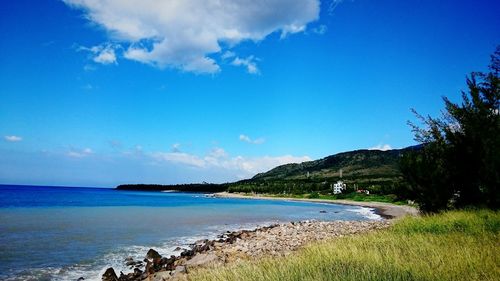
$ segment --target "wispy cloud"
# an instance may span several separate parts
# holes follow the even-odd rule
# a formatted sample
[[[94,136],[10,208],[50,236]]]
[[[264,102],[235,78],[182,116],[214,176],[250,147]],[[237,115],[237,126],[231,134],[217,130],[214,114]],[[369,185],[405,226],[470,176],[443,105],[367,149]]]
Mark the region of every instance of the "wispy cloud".
[[[322,35],[326,33],[328,29],[327,26],[322,24],[323,25],[320,25],[316,27],[311,29],[312,31],[313,32],[317,34]]]
[[[67,156],[74,158],[81,158],[89,156],[93,154],[94,153],[92,149],[88,148],[83,148],[85,149],[71,149],[67,154]]]
[[[19,142],[23,140],[23,138],[19,136],[11,135],[6,135],[8,136],[4,136],[4,140],[10,142]]]
[[[242,134],[239,136],[239,140],[245,142],[253,144],[262,144],[266,141],[264,140],[266,139],[262,138],[253,139],[246,135]]]
[[[187,0],[154,1],[132,0],[125,1],[121,0],[96,1],[92,0],[62,0],[68,5],[85,13],[86,18],[107,30],[111,40],[118,42],[124,47],[123,57],[128,59],[162,68],[168,67],[196,73],[216,73],[220,71],[220,67],[213,55],[222,52],[226,48],[231,48],[244,41],[261,41],[274,32],[281,32],[281,37],[304,31],[309,23],[319,19],[320,0],[304,0],[294,1],[272,0],[237,1],[229,0],[209,1]],[[113,48],[102,48],[95,51],[94,61],[98,63],[113,63],[117,60]],[[246,67],[250,73],[257,73],[256,68],[249,63]]]
[[[266,171],[280,165],[291,163],[298,163],[312,160],[309,156],[303,156],[299,157],[290,155],[253,157],[236,156],[232,157],[223,149],[219,147],[215,147],[203,157],[184,152],[156,152],[148,154],[157,161],[172,163],[189,166],[194,168],[203,169],[219,169],[231,171],[240,177],[249,177],[261,172]]]
[[[328,8],[328,12],[330,15],[333,14],[338,5],[344,1],[345,0],[331,0],[330,4]]]
[[[378,150],[385,151],[390,150],[393,148],[388,144],[379,144],[373,147],[369,148],[369,150]]]
[[[178,153],[176,152],[180,152],[181,144],[177,143],[176,143],[174,144],[173,144],[171,148],[171,152]]]
[[[161,161],[165,161],[173,163],[182,164],[195,167],[201,168],[206,166],[206,162],[202,159],[195,155],[190,154],[182,152],[157,152],[149,154],[155,159]]]
[[[235,57],[237,55],[234,52],[230,51],[226,51],[221,55],[221,59],[227,59]]]
[[[108,43],[98,45],[91,47],[87,47],[81,46],[77,49],[80,51],[85,51],[90,53],[92,60],[96,63],[107,65],[108,64],[117,64],[117,57],[115,51],[116,49],[121,48],[117,45],[112,44]],[[90,65],[83,68],[87,71],[93,70]]]
[[[246,58],[244,58],[236,57],[231,63],[232,65],[239,66],[243,66],[247,68],[247,72],[251,74],[260,74],[260,72],[257,66],[256,61],[259,60],[253,57],[254,56],[250,56]]]

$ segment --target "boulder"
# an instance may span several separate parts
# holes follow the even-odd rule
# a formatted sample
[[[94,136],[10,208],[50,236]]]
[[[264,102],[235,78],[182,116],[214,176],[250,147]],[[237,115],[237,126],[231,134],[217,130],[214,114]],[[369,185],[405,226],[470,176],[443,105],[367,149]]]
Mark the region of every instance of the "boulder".
[[[152,260],[157,259],[161,259],[162,257],[158,252],[153,249],[150,249],[147,253],[146,258]]]
[[[115,272],[113,268],[109,267],[102,276],[102,281],[118,281],[118,277]]]
[[[209,265],[217,261],[218,261],[218,257],[215,254],[211,253],[201,253],[203,254],[198,254],[193,257],[193,258],[189,260],[184,264],[188,267],[192,267]]]

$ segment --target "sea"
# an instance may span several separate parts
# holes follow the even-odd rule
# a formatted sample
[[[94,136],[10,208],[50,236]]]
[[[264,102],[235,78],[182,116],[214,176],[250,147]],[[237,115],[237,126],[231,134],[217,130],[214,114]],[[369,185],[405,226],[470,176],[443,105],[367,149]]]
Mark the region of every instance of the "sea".
[[[130,272],[123,261],[129,256],[137,260],[143,260],[146,253],[151,247],[166,256],[181,254],[176,248],[187,248],[189,244],[201,239],[213,239],[225,232],[293,221],[312,220],[377,220],[381,219],[372,209],[352,206],[279,200],[216,198],[209,194],[197,193],[121,191],[109,188],[97,188],[0,185],[0,280],[76,280],[82,276],[86,280],[101,280],[101,276],[108,267],[114,267],[117,272]]]

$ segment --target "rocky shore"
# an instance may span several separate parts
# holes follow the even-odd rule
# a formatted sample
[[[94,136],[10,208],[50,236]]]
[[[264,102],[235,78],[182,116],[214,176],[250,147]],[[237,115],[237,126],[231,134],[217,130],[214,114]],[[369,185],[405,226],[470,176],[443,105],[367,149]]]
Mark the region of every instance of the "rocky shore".
[[[126,273],[121,272],[117,274],[113,268],[108,268],[102,277],[102,281],[134,281],[145,280],[152,281],[175,280],[187,280],[187,274],[192,268],[204,266],[219,266],[239,260],[252,259],[267,256],[281,256],[286,255],[310,242],[356,234],[388,227],[392,222],[385,220],[380,221],[333,221],[329,222],[319,221],[304,221],[273,225],[252,230],[243,230],[221,234],[214,240],[201,240],[191,245],[178,256],[162,257],[156,250],[150,249],[142,261],[135,261],[131,258],[124,259],[124,263],[130,268],[130,272]]]

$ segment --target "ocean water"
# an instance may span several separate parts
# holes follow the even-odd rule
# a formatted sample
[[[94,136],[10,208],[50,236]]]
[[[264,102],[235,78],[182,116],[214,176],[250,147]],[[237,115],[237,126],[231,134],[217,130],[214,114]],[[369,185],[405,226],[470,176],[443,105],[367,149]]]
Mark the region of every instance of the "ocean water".
[[[119,191],[110,189],[69,187],[21,186],[0,185],[0,280],[75,280],[82,276],[87,280],[101,280],[101,276],[106,268],[112,266],[118,271],[129,272],[124,263],[126,256],[142,260],[148,249],[153,248],[163,255],[180,254],[174,250],[177,246],[184,247],[200,239],[212,239],[228,230],[247,229],[277,223],[304,220],[361,220],[380,219],[371,209],[352,206],[286,201],[216,198],[197,193]]]

